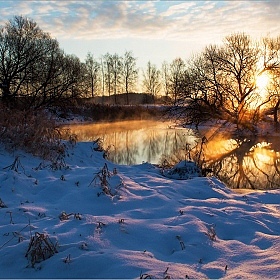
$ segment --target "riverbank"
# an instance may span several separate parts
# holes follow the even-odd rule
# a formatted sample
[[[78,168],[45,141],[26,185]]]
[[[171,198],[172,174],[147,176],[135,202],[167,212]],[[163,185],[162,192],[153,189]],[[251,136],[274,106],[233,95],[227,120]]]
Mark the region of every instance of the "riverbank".
[[[124,120],[120,121],[91,123],[83,124],[72,124],[64,127],[70,129],[77,137],[78,141],[93,141],[99,138],[110,160],[119,164],[132,165],[147,162],[158,165],[171,167],[183,160],[187,158],[193,160],[205,171],[204,175],[217,177],[229,187],[236,189],[273,189],[280,188],[279,181],[279,168],[280,146],[279,137],[272,133],[260,136],[236,134],[231,124],[216,123],[212,122],[199,127],[199,131],[181,126],[177,126],[171,122],[163,122],[163,120]]]
[[[165,115],[166,106],[162,105],[153,105],[149,104],[143,105],[107,105],[87,103],[83,103],[78,105],[73,106],[61,107],[55,107],[52,111],[52,113],[55,117],[58,123],[63,123],[88,122],[106,122],[111,121],[134,120],[149,120],[162,119]]]
[[[272,278],[276,278],[280,275],[279,245],[279,212],[280,190],[242,194],[235,193],[214,177],[198,177],[188,180],[175,180],[164,177],[159,168],[148,163],[130,166],[118,165],[106,160],[93,142],[82,142],[75,145],[69,143],[67,155],[55,166],[49,162],[20,151],[9,153],[1,147],[0,167],[0,196],[1,200],[0,217],[0,269],[2,278],[26,278],[30,279],[61,278],[121,278],[125,279],[146,278]],[[44,261],[42,253],[31,241],[32,236],[49,253]]]

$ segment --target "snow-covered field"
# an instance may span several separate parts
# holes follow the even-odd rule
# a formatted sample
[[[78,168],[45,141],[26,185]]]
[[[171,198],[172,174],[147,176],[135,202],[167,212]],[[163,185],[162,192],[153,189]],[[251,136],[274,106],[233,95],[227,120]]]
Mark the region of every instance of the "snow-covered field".
[[[119,166],[105,160],[102,156],[102,152],[94,151],[94,143],[77,143],[73,148],[69,147],[69,155],[64,159],[68,167],[61,170],[52,170],[48,163],[23,152],[9,154],[2,147],[0,156],[0,278],[159,278],[252,278],[256,279],[269,278],[280,278],[280,190],[262,192],[238,193],[229,189],[214,177],[198,177],[187,180],[178,180],[164,177],[158,168],[148,163],[132,166]],[[18,160],[16,166],[10,166],[18,155]]]

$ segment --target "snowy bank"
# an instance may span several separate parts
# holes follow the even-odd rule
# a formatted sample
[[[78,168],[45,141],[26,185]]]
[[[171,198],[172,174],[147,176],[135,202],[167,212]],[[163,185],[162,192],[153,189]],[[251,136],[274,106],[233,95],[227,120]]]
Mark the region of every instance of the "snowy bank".
[[[280,274],[280,259],[278,254],[280,250],[280,190],[240,194],[232,191],[215,178],[209,177],[196,177],[186,180],[178,180],[164,177],[159,168],[148,163],[132,166],[119,166],[105,160],[101,152],[95,151],[93,143],[78,143],[73,148],[69,147],[69,153],[65,160],[67,166],[59,170],[53,170],[49,163],[22,152],[10,154],[1,148],[0,156],[0,278],[176,278],[277,278]],[[55,249],[52,255],[43,260],[37,255],[39,251],[30,246],[30,239],[40,233],[45,239],[45,251],[50,244]],[[11,165],[18,155],[18,160],[15,166]]]

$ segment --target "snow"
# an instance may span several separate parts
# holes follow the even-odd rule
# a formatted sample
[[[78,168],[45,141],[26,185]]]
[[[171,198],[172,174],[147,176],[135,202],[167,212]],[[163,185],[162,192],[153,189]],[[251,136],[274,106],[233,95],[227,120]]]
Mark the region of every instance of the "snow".
[[[160,168],[149,163],[131,166],[117,165],[104,159],[102,152],[93,150],[95,143],[79,142],[73,147],[69,146],[68,154],[65,160],[67,166],[54,171],[49,163],[20,151],[9,153],[1,148],[0,157],[0,278],[68,278],[200,278],[255,278],[280,278],[280,259],[278,254],[280,250],[280,190],[262,191],[253,191],[245,193],[233,192],[215,177],[195,177],[184,180],[165,177]],[[31,239],[41,233],[44,239],[56,251],[47,259],[32,263],[29,247]],[[18,156],[17,169],[9,167]]]

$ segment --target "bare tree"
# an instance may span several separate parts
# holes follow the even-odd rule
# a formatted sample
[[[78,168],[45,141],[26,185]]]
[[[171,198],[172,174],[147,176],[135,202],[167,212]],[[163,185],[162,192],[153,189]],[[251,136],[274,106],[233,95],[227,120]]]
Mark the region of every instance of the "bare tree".
[[[73,92],[74,86],[80,78],[81,62],[76,58],[66,56],[60,48],[58,42],[47,33],[43,32],[34,21],[28,19],[21,16],[16,16],[7,23],[0,31],[0,87],[2,91],[2,98],[10,107],[21,101],[23,107],[28,108],[38,108],[43,106],[47,106],[63,98],[72,98],[75,94]]]
[[[176,104],[178,95],[179,95],[181,88],[181,81],[182,81],[185,70],[185,66],[186,66],[184,62],[181,58],[175,58],[170,65],[169,76],[169,90],[171,94],[173,94],[174,103]]]
[[[0,66],[0,74],[2,94],[3,100],[10,101],[17,96],[25,93],[22,90],[22,85],[30,81],[34,76],[36,67],[39,60],[51,53],[58,48],[58,44],[56,40],[51,39],[50,35],[44,32],[38,27],[36,23],[21,16],[16,16],[7,23],[0,31],[0,57],[1,61]]]
[[[168,62],[164,61],[162,64],[162,72],[161,70],[162,76],[162,82],[163,80],[162,84],[163,84],[164,91],[166,98],[167,98],[170,92],[169,93],[170,83],[170,77],[169,66]]]
[[[268,94],[270,103],[269,103],[272,109],[273,118],[276,128],[279,129],[279,125],[278,114],[280,106],[280,69],[276,69],[272,71],[271,71],[270,75],[271,79],[270,85],[268,88]]]
[[[112,54],[110,59],[111,61],[111,68],[113,79],[113,87],[115,104],[117,104],[117,92],[120,91],[121,81],[122,73],[123,67],[122,69],[122,64],[121,57],[117,54],[115,53],[113,56]]]
[[[155,96],[159,93],[161,88],[160,75],[161,75],[159,70],[155,67],[157,66],[153,64],[152,65],[150,61],[147,63],[147,67],[146,72],[143,72],[143,84],[145,91],[146,91],[153,96],[154,101],[155,100]]]
[[[190,61],[182,83],[184,87],[177,104],[184,105],[180,106],[181,114],[185,114],[186,118],[192,123],[211,118],[216,118],[231,122],[236,124],[237,128],[245,127],[251,130],[255,130],[254,126],[258,120],[260,107],[263,103],[257,103],[260,97],[256,85],[256,77],[260,71],[257,66],[260,59],[260,53],[259,49],[249,36],[242,33],[238,33],[226,37],[222,47],[213,46],[207,47],[203,53],[199,56],[195,57]]]
[[[261,46],[262,48],[262,59],[261,63],[263,64],[262,66],[262,70],[263,72],[268,71],[278,70],[280,66],[280,36],[279,36],[275,38],[267,37],[263,38]]]
[[[60,91],[62,96],[74,98],[74,99],[79,98],[82,94],[81,89],[82,91],[81,85],[84,81],[85,72],[83,71],[85,70],[82,66],[82,64],[77,56],[73,55],[64,55],[63,62],[61,66],[62,72],[60,76],[59,75],[56,83]]]
[[[49,60],[44,61],[44,65],[38,66],[37,72],[38,70],[37,78],[39,75],[39,80],[33,79],[28,91],[28,97],[24,98],[25,106],[27,108],[32,108],[37,109],[41,107],[48,106],[59,102],[61,104],[66,101],[70,101],[81,96],[81,88],[80,86],[83,80],[84,74],[82,65],[78,57],[71,55],[65,55],[61,50],[52,56]]]
[[[121,57],[117,54],[112,55],[108,53],[103,56],[104,71],[105,77],[105,84],[107,88],[108,96],[109,94],[110,97],[112,92],[114,94],[115,104],[117,103],[117,92],[120,90],[122,73],[122,64]]]
[[[98,89],[99,81],[99,74],[100,66],[96,59],[94,59],[94,55],[89,52],[88,51],[85,62],[86,70],[85,82],[86,82],[87,89],[89,89],[91,97],[94,97]]]
[[[224,51],[222,51],[220,57],[221,65],[221,70],[225,75],[225,81],[232,87],[226,88],[226,92],[229,101],[232,105],[230,110],[236,112],[237,127],[241,124],[245,124],[250,122],[246,113],[251,110],[251,102],[254,102],[256,95],[254,95],[256,88],[255,78],[258,73],[257,63],[260,59],[260,54],[259,50],[248,35],[242,34],[235,34],[230,36],[226,37]],[[255,113],[258,109],[257,107]]]
[[[261,46],[262,48],[262,59],[261,64],[262,70],[262,74],[267,72],[270,78],[270,81],[267,89],[268,93],[269,103],[272,108],[274,122],[277,129],[279,129],[278,114],[279,109],[280,105],[280,37],[273,38],[267,37],[263,38]]]
[[[105,80],[106,82],[105,69],[103,59],[103,58],[101,55],[100,62],[101,60],[100,64],[101,74],[102,92],[102,105],[104,101],[105,89]]]
[[[111,55],[108,53],[106,53],[103,57],[103,59],[102,59],[104,67],[102,67],[103,71],[103,75],[105,79],[103,79],[105,82],[106,87],[108,95],[111,96],[112,90],[113,76],[112,69],[113,65],[112,67]]]
[[[123,69],[122,73],[123,77],[123,81],[127,99],[126,101],[127,105],[129,104],[128,93],[134,88],[138,78],[138,70],[136,67],[136,58],[134,58],[132,52],[130,51],[126,51],[124,55],[123,61],[122,64]]]

